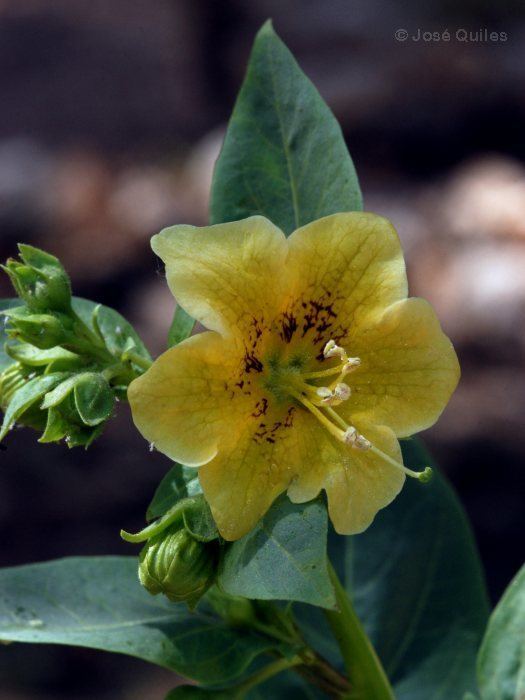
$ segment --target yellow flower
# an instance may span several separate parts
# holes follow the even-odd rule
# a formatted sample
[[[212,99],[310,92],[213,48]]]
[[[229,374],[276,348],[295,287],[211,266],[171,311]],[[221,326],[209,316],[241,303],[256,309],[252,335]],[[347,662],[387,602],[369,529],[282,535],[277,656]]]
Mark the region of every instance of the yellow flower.
[[[242,537],[262,517],[277,496],[286,490],[292,502],[306,502],[325,489],[330,516],[338,533],[351,534],[367,529],[378,510],[390,503],[401,489],[406,475],[421,476],[404,468],[398,440],[431,426],[443,410],[459,379],[459,367],[455,353],[429,304],[418,298],[407,298],[407,280],[400,242],[390,221],[372,214],[354,212],[331,215],[298,229],[288,238],[268,220],[257,215],[241,221],[201,228],[183,225],[166,229],[152,239],[152,248],[165,262],[169,287],[181,306],[210,330],[192,337],[161,355],[147,372],[129,386],[129,398],[136,427],[159,450],[183,465],[199,467],[199,479],[221,534],[230,541]]]

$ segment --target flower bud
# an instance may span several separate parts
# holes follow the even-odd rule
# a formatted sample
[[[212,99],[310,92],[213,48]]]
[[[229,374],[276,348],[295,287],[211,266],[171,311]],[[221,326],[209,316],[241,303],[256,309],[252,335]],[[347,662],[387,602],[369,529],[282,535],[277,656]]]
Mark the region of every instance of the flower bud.
[[[167,529],[148,540],[140,554],[139,577],[141,583],[153,596],[161,592],[174,602],[186,601],[190,607],[194,606],[215,580],[216,548],[214,544],[205,544],[194,539],[185,529],[177,525]]]
[[[34,247],[20,244],[19,249],[22,262],[12,259],[8,260],[4,268],[10,278],[17,293],[31,311],[38,313],[49,311],[69,312],[71,305],[71,289],[69,277],[58,259],[54,256]]]
[[[53,314],[33,314],[25,307],[16,307],[2,312],[8,321],[6,332],[9,337],[28,343],[40,349],[49,349],[64,343],[70,338],[71,333],[68,327],[72,325],[66,315],[57,313]]]
[[[64,328],[58,319],[48,314],[37,314],[13,320],[12,327],[8,331],[9,336],[16,337],[41,349],[50,349],[65,342],[67,338],[67,334]]]
[[[26,367],[19,363],[15,363],[4,370],[0,375],[0,410],[5,413],[13,397],[18,390],[23,388],[25,384],[35,376],[35,371],[31,368]],[[30,405],[18,416],[17,421],[20,425],[40,430],[45,426],[45,415],[40,411],[35,398],[35,403]]]

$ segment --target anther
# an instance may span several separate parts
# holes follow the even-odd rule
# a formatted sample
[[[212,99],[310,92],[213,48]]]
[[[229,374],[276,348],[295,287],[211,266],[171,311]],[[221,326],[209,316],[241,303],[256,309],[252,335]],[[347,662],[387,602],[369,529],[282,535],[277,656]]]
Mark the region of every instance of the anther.
[[[353,427],[349,427],[343,432],[342,439],[344,443],[353,446],[356,440],[356,436],[358,435],[357,430]]]
[[[331,389],[323,386],[316,389],[316,392],[319,397],[320,398],[324,400],[332,397],[333,393]]]
[[[369,450],[371,448],[371,444],[369,440],[368,440],[363,436],[359,434],[358,434],[356,438],[354,443],[354,447],[363,451]]]
[[[342,371],[343,376],[360,366],[361,362],[360,357],[356,357],[352,358],[348,358],[343,366]]]
[[[343,436],[343,441],[354,448],[364,451],[371,448],[371,443],[358,432],[354,427],[350,426],[344,431]]]
[[[327,358],[339,356],[342,360],[347,361],[347,354],[345,350],[341,347],[336,344],[334,340],[330,339],[326,344],[323,350],[323,354],[325,358]]]
[[[335,387],[333,393],[335,398],[339,399],[340,401],[344,401],[348,400],[351,395],[351,388],[347,384],[343,383],[338,383]]]

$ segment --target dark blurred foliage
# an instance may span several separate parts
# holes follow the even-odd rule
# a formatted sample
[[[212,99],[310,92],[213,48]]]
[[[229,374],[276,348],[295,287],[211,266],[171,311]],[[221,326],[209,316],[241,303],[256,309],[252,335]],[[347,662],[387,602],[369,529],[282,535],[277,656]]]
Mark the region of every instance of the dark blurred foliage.
[[[459,352],[464,371],[461,385],[439,424],[425,436],[469,512],[487,573],[491,596],[496,600],[524,558],[525,414],[525,92],[525,8],[522,2],[441,1],[392,3],[369,0],[262,0],[251,2],[187,0],[0,0],[0,259],[14,253],[17,240],[39,245],[60,256],[72,275],[76,293],[116,307],[133,321],[154,353],[161,352],[174,306],[147,242],[162,226],[179,222],[205,224],[211,171],[256,30],[268,16],[340,119],[361,177],[367,209],[390,216],[400,232],[407,254],[412,292],[430,298]],[[0,526],[4,533],[0,565],[13,565],[75,554],[135,553],[117,537],[120,526],[140,528],[149,497],[169,463],[161,455],[149,453],[123,405],[118,418],[88,452],[57,446],[39,446],[33,433],[21,429],[11,434],[0,457]],[[160,699],[173,681],[169,674],[140,662],[87,650],[13,645],[0,650],[1,700],[102,699]],[[506,32],[507,41],[457,41],[455,31]],[[450,31],[451,41],[412,41],[419,27],[423,31]],[[410,33],[407,42],[395,41],[394,32],[401,27]],[[11,293],[5,278],[0,283],[2,297]]]

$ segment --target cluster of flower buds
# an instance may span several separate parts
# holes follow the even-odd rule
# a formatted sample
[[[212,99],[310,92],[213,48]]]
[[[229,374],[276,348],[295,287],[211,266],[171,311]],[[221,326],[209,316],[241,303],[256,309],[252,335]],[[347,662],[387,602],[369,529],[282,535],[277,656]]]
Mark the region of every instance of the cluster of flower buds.
[[[15,423],[43,430],[40,442],[52,442],[65,439],[69,446],[88,445],[98,436],[113,413],[116,400],[125,393],[127,385],[142,370],[129,359],[135,348],[132,338],[126,347],[108,343],[107,333],[102,332],[98,318],[102,307],[72,297],[70,280],[60,261],[48,253],[27,245],[19,245],[20,260],[10,259],[3,268],[8,275],[21,302],[19,306],[10,305],[1,312],[5,319],[5,352],[11,361],[0,375],[0,406],[5,415],[0,433],[0,441]],[[79,303],[85,311],[87,304],[90,313],[82,318],[78,312]],[[149,363],[149,356],[142,350],[142,356],[137,356],[141,363]]]

